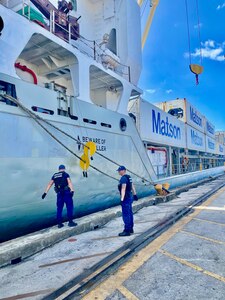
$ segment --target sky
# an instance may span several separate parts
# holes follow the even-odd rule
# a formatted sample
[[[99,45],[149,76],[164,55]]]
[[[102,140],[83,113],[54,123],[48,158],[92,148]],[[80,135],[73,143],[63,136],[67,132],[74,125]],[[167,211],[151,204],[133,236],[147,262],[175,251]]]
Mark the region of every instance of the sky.
[[[187,22],[185,0],[160,0],[157,8],[154,17],[145,46],[143,50],[143,62],[142,73],[139,81],[139,85],[144,91],[143,98],[152,103],[166,101],[178,98],[185,98],[189,101],[204,115],[214,124],[217,130],[225,130],[225,26],[225,0],[198,0],[200,33],[200,41],[199,38],[198,20],[196,6],[196,0],[187,0],[188,4],[189,27],[190,39],[188,39]],[[189,69],[190,59],[188,41],[190,41],[191,59],[191,64],[201,64],[201,60],[200,51],[202,54],[202,64],[204,68],[203,72],[199,77],[199,85],[196,85],[195,76]],[[144,0],[141,10],[143,26],[149,10],[149,4],[150,0]]]

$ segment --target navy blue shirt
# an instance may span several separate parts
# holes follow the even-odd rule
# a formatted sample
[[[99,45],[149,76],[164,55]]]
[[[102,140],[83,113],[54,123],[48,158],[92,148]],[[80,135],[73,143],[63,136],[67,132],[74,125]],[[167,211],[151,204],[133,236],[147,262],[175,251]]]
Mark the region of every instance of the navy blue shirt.
[[[126,174],[122,176],[119,182],[118,188],[121,195],[122,184],[126,184],[126,187],[124,200],[127,199],[132,199],[132,178],[128,175]]]
[[[55,187],[57,190],[58,191],[63,191],[67,189],[69,189],[68,184],[67,178],[70,178],[69,174],[64,171],[60,171],[56,173],[52,176],[52,180],[54,181]]]

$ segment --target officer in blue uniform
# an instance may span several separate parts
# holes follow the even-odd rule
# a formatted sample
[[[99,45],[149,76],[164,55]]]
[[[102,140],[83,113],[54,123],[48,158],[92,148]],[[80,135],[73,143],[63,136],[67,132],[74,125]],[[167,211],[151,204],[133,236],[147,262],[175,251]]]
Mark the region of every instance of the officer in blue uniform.
[[[67,214],[69,222],[68,224],[69,228],[77,225],[77,223],[73,222],[73,200],[72,198],[74,194],[74,190],[69,174],[65,172],[65,168],[64,164],[59,166],[59,171],[53,175],[46,189],[44,194],[42,195],[42,199],[44,199],[49,191],[53,184],[55,184],[55,188],[54,188],[57,195],[57,216],[58,228],[60,228],[64,226],[62,222],[62,215],[64,204],[66,204],[67,210]]]
[[[122,216],[124,224],[124,228],[123,232],[119,233],[119,236],[128,236],[132,233],[135,232],[133,230],[134,222],[133,224],[133,219],[132,204],[133,200],[138,200],[138,197],[137,197],[135,188],[132,182],[132,178],[128,175],[126,173],[126,169],[124,166],[120,166],[117,171],[121,176],[118,187],[120,193],[121,199],[122,212]]]

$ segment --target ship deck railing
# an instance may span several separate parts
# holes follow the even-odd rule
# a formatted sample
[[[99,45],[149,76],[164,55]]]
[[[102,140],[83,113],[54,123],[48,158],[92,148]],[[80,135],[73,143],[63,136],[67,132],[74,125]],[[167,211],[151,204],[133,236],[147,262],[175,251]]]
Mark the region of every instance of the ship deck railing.
[[[169,166],[164,164],[156,165],[153,164],[153,167],[155,171],[156,175],[158,179],[167,177],[196,172],[217,167],[224,166],[224,160],[220,160],[222,161],[217,161],[213,163],[207,162],[209,163],[189,163],[188,165],[176,164],[172,164],[172,172],[169,167]]]
[[[59,11],[50,10],[50,18],[48,19],[42,15],[45,22],[41,23],[36,20],[32,20],[31,15],[32,8],[30,0],[0,0],[0,4],[16,12],[20,10],[22,15],[31,21],[33,21],[71,45],[77,49],[82,53],[90,57],[99,63],[100,63],[106,68],[108,68],[126,79],[131,82],[130,70],[130,66],[125,65],[120,62],[118,57],[112,53],[109,49],[105,48],[105,43],[98,44],[95,40],[90,40],[80,35],[80,34],[74,26],[68,19],[63,17]],[[108,57],[115,62],[115,66],[105,63],[105,58],[103,61],[103,57]],[[68,26],[63,26],[63,23],[68,24]],[[56,21],[60,19],[60,22]]]

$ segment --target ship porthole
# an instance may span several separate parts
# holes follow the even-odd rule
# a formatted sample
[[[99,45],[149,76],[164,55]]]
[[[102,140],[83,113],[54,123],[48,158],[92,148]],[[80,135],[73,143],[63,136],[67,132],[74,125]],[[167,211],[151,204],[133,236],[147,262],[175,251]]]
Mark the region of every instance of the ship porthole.
[[[126,120],[123,118],[121,118],[120,121],[120,127],[121,131],[126,131],[127,125]]]
[[[3,30],[4,26],[4,22],[1,16],[0,17],[0,35],[2,30]]]

